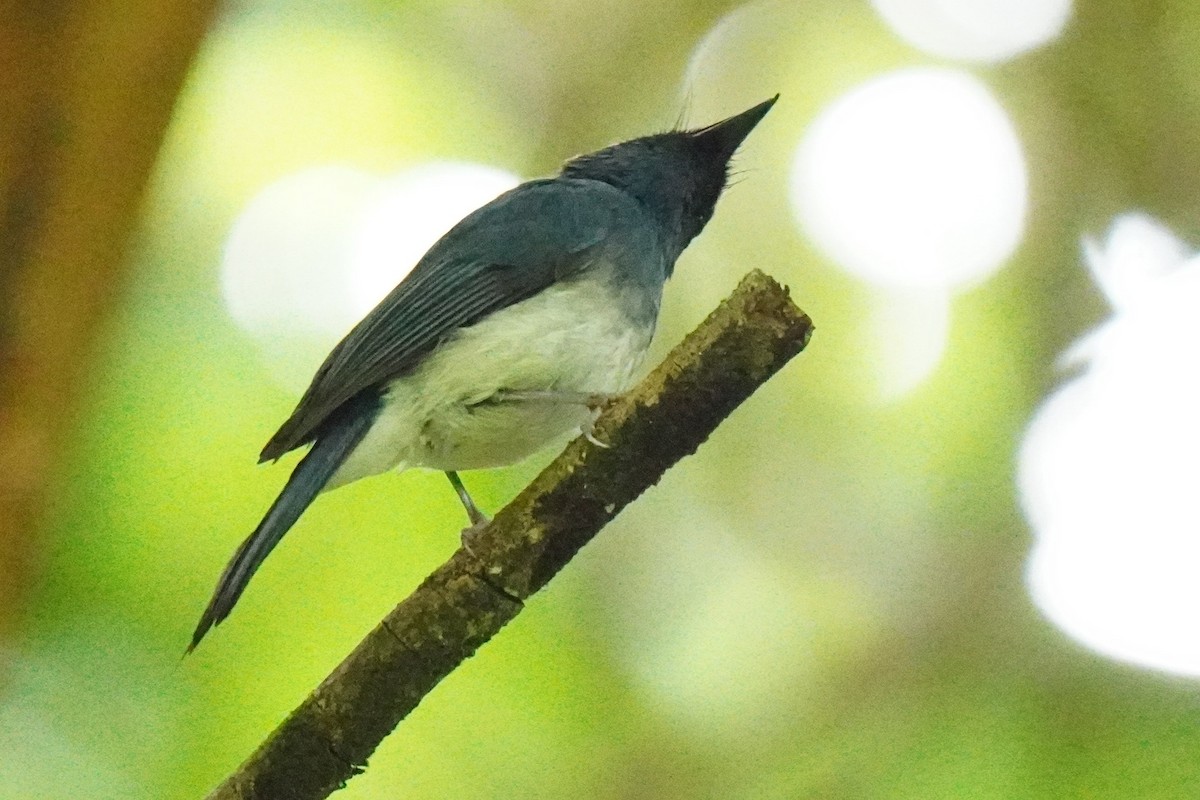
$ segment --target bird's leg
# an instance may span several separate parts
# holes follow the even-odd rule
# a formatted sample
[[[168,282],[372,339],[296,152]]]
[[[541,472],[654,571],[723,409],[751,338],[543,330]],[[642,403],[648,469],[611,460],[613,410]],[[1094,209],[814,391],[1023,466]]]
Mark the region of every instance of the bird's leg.
[[[465,486],[455,471],[446,471],[445,473],[465,509],[471,524],[462,530],[461,539],[464,548],[471,552],[470,542],[486,527],[490,520],[476,505],[470,496]]]
[[[555,390],[501,390],[493,394],[490,399],[496,402],[535,402],[574,405],[582,405],[592,410],[596,410],[619,395],[600,392],[582,392]]]
[[[528,402],[557,403],[584,406],[596,413],[604,404],[619,396],[612,393],[594,392],[596,393],[553,390],[501,390],[491,397],[498,402]],[[599,447],[606,449],[610,446],[598,440],[593,434],[595,416],[579,427],[582,435],[590,442]]]

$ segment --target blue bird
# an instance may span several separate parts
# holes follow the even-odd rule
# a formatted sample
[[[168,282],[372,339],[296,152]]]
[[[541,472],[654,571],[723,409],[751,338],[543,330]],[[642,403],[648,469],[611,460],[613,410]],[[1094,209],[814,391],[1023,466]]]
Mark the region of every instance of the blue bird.
[[[260,464],[307,444],[311,446],[260,523],[231,558],[194,632],[188,653],[232,610],[255,571],[318,494],[371,475],[418,466],[445,471],[475,527],[486,522],[456,472],[514,464],[565,433],[590,425],[596,400],[627,390],[652,338],[664,285],[682,251],[707,223],[726,184],[734,151],[777,101],[778,95],[740,114],[700,129],[673,131],[634,139],[568,160],[557,177],[528,181],[466,216],[432,247],[412,270],[328,355],[292,414],[261,451]]]

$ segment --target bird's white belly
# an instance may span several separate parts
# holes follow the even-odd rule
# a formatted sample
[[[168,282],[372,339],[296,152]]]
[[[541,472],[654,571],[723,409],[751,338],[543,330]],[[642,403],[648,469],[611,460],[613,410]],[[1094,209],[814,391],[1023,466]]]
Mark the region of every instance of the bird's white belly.
[[[552,286],[536,296],[494,314],[474,326],[461,330],[427,357],[416,370],[389,385],[378,419],[326,488],[333,488],[374,473],[417,466],[446,470],[464,470],[495,467],[514,463],[588,422],[592,412],[579,403],[501,399],[506,392],[614,394],[628,389],[653,334],[653,322],[635,323],[604,282],[580,281]]]

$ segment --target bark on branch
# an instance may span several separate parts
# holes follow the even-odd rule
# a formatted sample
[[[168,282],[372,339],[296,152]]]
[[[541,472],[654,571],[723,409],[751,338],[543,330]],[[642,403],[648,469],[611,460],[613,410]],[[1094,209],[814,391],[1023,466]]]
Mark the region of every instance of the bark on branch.
[[[582,437],[574,441],[472,541],[472,551],[461,549],[397,606],[276,730],[240,768],[209,795],[210,800],[325,798],[362,770],[374,749],[432,688],[519,613],[525,599],[542,587],[611,519],[683,457],[693,453],[727,415],[807,344],[813,329],[810,319],[791,302],[786,289],[756,270],[633,391],[605,407],[595,425],[592,437],[608,445],[602,448]]]

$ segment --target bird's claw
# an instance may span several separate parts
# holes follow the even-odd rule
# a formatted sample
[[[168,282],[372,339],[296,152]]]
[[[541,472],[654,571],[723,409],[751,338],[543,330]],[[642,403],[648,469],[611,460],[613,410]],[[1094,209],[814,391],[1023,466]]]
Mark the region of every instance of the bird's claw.
[[[611,445],[600,440],[595,435],[595,426],[596,418],[594,416],[584,424],[580,426],[580,433],[586,440],[597,447],[604,449],[610,449]]]
[[[473,521],[472,524],[462,529],[460,539],[463,549],[467,551],[472,557],[479,558],[478,554],[473,549],[472,544],[477,541],[479,536],[490,523],[490,519],[486,515],[480,514],[478,518]]]

